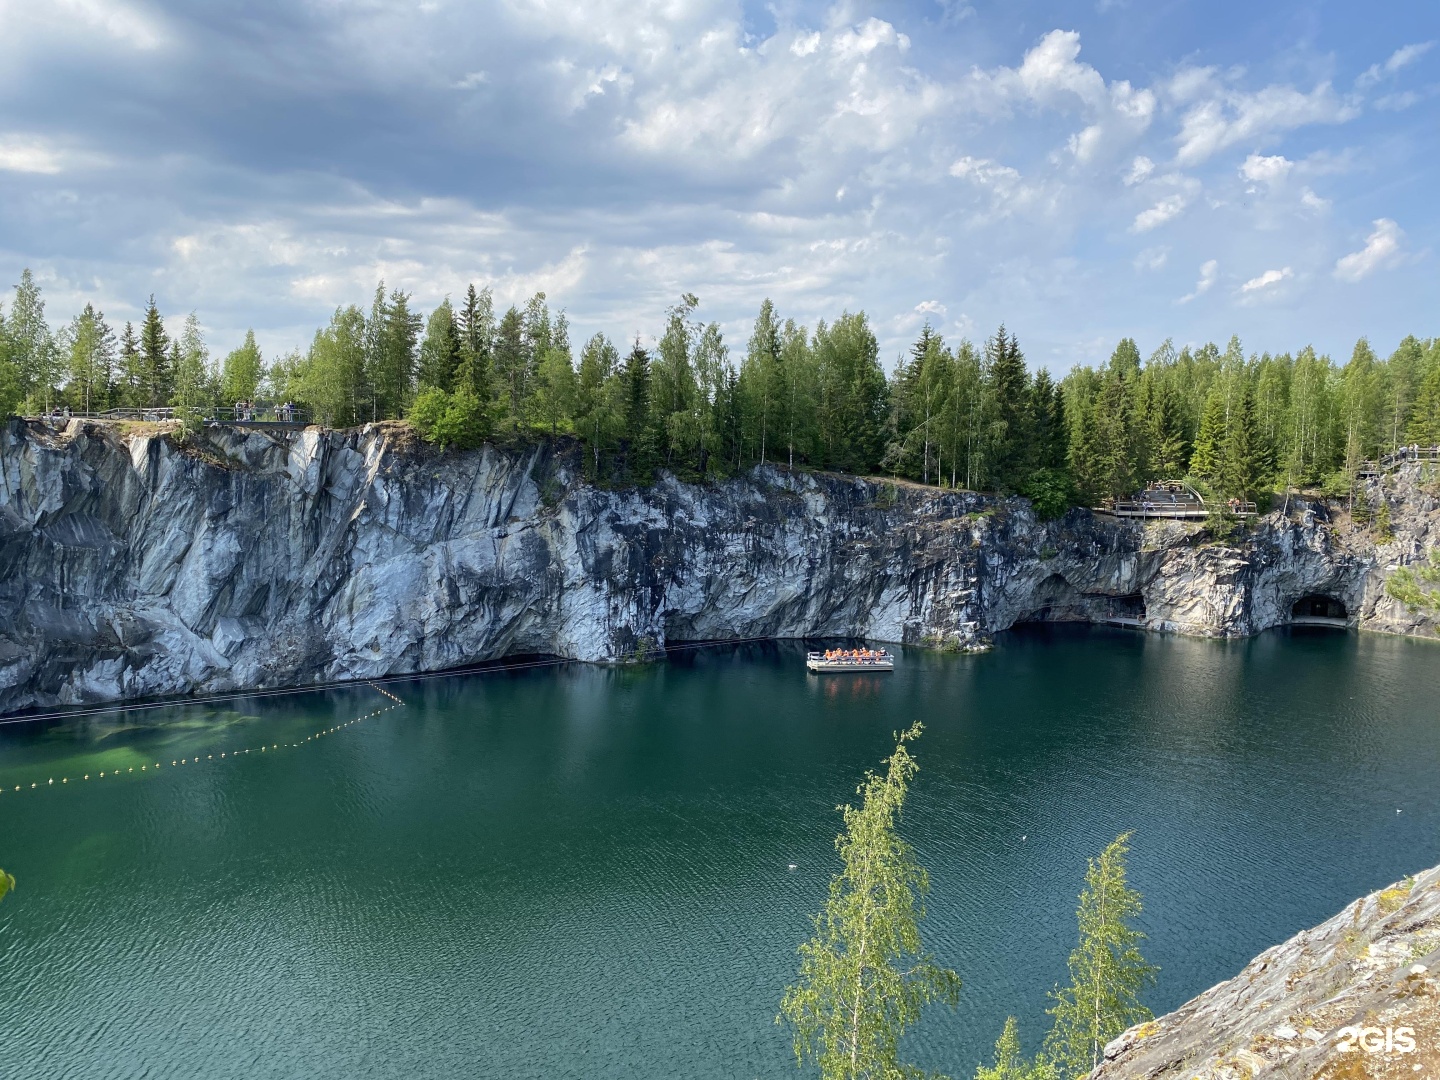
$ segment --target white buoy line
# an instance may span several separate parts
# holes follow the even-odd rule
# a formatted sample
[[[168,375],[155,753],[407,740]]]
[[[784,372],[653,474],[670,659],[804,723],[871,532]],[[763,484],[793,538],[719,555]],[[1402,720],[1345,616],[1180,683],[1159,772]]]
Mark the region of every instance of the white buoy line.
[[[280,742],[207,754],[203,757],[196,755],[172,759],[168,767],[177,768],[187,765],[233,760],[254,753],[266,753],[283,749],[300,748],[320,738],[340,731],[406,705],[404,701],[382,687],[370,684],[376,691],[395,703],[316,732],[296,741]],[[65,787],[71,782],[82,783],[94,780],[135,775],[157,775],[166,765],[162,760],[149,764],[103,770],[74,777],[63,776],[58,779],[58,786]],[[46,790],[57,787],[57,778],[51,777],[42,782],[38,781],[12,786],[0,785],[0,795]]]

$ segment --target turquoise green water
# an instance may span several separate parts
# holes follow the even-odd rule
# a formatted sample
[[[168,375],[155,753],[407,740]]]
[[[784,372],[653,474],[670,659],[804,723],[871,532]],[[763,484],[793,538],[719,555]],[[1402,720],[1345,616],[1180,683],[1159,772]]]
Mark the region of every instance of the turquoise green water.
[[[369,688],[0,730],[0,863],[20,884],[0,906],[0,1051],[7,1077],[776,1077],[795,1075],[786,1040],[772,1018],[834,864],[835,807],[888,749],[891,731],[920,718],[927,723],[905,828],[933,876],[927,943],[965,981],[959,1010],[930,1012],[908,1045],[917,1062],[967,1077],[1011,1012],[1032,1044],[1040,1034],[1046,990],[1063,977],[1083,863],[1122,829],[1134,829],[1131,876],[1146,895],[1147,954],[1163,968],[1150,1004],[1162,1012],[1231,973],[1262,949],[1330,915],[1354,896],[1440,860],[1440,648],[1428,643],[1320,632],[1224,644],[1100,630],[1007,634],[992,654],[968,658],[905,651],[893,676],[806,676],[798,645],[697,650],[637,672],[570,666],[388,685],[407,704],[307,743],[306,736],[391,704]]]

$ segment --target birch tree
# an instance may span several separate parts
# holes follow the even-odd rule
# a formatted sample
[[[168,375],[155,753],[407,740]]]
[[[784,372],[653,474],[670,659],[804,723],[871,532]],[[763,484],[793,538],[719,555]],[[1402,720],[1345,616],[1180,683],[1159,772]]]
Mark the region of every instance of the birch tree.
[[[1126,860],[1130,835],[1127,831],[1110,844],[1099,857],[1089,863],[1077,913],[1079,943],[1068,959],[1070,986],[1052,993],[1055,1004],[1048,1012],[1054,1023],[1045,1040],[1043,1056],[1060,1080],[1079,1080],[1099,1065],[1104,1046],[1128,1028],[1153,1016],[1139,1000],[1140,991],[1154,983],[1158,969],[1145,961],[1138,948],[1145,936],[1130,925],[1143,909],[1141,895],[1127,885]]]
[[[922,950],[919,929],[929,882],[910,845],[896,832],[910,780],[919,768],[907,749],[923,730],[918,723],[901,735],[882,775],[869,771],[857,791],[862,805],[840,807],[846,828],[835,841],[844,869],[831,880],[828,900],[814,920],[815,936],[799,948],[801,959],[798,981],[786,990],[777,1021],[792,1027],[797,1063],[816,1062],[824,1080],[896,1080],[926,1076],[922,1070],[899,1062],[899,1041],[904,1031],[918,1020],[923,1006],[935,1000],[956,1005],[961,979]]]

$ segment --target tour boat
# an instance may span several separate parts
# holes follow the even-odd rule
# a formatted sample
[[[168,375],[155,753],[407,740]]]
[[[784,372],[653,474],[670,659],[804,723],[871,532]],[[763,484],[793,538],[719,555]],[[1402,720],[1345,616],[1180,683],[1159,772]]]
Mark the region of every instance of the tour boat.
[[[806,667],[810,672],[860,672],[893,671],[895,658],[884,649],[837,649],[820,652],[807,652]]]

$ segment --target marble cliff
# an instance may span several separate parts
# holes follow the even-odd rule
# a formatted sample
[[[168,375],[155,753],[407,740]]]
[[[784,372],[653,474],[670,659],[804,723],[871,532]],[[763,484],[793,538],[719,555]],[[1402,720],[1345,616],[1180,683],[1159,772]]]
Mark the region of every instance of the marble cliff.
[[[1351,627],[1435,636],[1436,622],[1385,595],[1385,576],[1440,544],[1440,491],[1421,465],[1376,482],[1391,506],[1393,537],[1384,542],[1325,504],[1294,501],[1222,544],[1197,525],[1127,523],[1081,510],[1041,523],[1024,500],[764,466],[723,483],[695,485],[663,477],[650,488],[604,489],[583,482],[576,448],[551,445],[445,454],[417,442],[403,424],[381,424],[351,431],[211,429],[186,446],[170,432],[73,420],[61,429],[13,419],[0,429],[0,712],[142,697],[302,685],[448,668],[519,654],[549,654],[589,661],[622,661],[682,640],[826,635],[979,650],[997,633],[1025,620],[1127,621],[1151,630],[1218,637],[1245,636],[1287,622],[1302,598],[1327,597]]]

